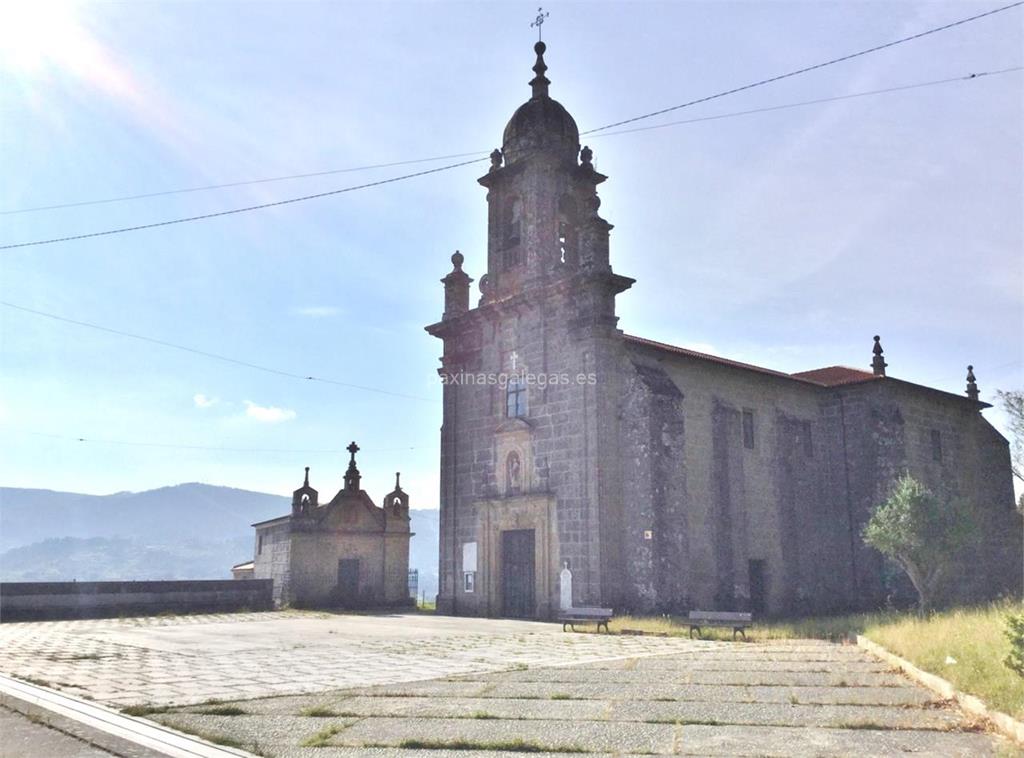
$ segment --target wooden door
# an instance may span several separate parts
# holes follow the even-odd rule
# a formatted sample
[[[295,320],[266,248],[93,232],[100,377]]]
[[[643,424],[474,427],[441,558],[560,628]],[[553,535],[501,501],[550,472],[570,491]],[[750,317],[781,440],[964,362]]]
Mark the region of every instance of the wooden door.
[[[532,618],[536,615],[535,592],[535,531],[531,529],[502,531],[501,548],[501,572],[503,607],[503,615],[507,617],[520,618]]]

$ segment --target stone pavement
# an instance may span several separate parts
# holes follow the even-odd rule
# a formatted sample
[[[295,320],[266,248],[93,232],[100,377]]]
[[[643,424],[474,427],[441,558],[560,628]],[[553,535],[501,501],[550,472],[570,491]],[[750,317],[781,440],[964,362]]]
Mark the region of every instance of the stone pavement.
[[[533,666],[590,661],[712,646],[687,640],[562,633],[559,625],[530,622],[442,617],[429,615],[343,615],[288,611],[284,612],[18,623],[0,625],[0,672],[110,705],[199,703],[211,699],[237,699],[313,692],[349,687],[430,679],[464,673],[496,671],[516,665]]]
[[[47,758],[110,758],[112,754],[70,734],[59,731],[19,713],[0,707],[0,758],[39,758],[43,755]]]
[[[376,755],[409,758],[531,752],[610,755],[671,754],[712,755],[886,755],[973,756],[1017,754],[1003,740],[979,730],[961,714],[858,648],[811,641],[733,643],[598,634],[564,634],[553,624],[423,616],[354,616],[287,612],[279,613],[0,625],[0,670],[115,705],[147,705],[149,719],[210,739],[240,744],[255,753],[286,758]]]

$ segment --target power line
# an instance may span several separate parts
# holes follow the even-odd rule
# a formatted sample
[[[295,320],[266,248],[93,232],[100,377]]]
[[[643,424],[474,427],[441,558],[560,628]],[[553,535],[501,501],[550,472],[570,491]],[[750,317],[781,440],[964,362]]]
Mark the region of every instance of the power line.
[[[908,36],[883,44],[751,83],[718,93],[689,101],[684,103],[608,124],[597,128],[581,132],[581,136],[591,134],[656,116],[761,86],[876,52],[943,31],[1011,9],[1024,5],[1024,0],[1020,1]]]
[[[247,212],[306,201],[373,187],[440,172],[487,160],[487,157],[474,159],[413,173],[344,188],[272,202],[170,220],[77,235],[0,246],[1,250],[29,247],[105,236],[190,222]]]
[[[104,204],[172,195],[277,182],[296,179],[311,178],[422,163],[485,155],[489,152],[481,150],[472,152],[424,158],[405,160],[361,166],[248,180],[145,193],[93,200],[80,201],[0,211],[0,215],[10,215],[33,212]]]
[[[1022,66],[1004,69],[974,73],[961,76],[863,92],[810,100],[714,115],[592,135],[595,138],[653,130],[679,125],[717,120],[824,103],[971,80],[1022,70]],[[336,190],[253,206],[172,220],[87,234],[0,246],[0,250],[42,245],[134,231],[268,208],[386,184],[480,162],[486,159],[482,157],[476,159],[415,173]],[[318,174],[305,174],[292,177],[281,177],[182,190],[173,190],[149,195],[127,196],[123,199],[169,194],[274,181],[303,176],[314,176]],[[86,205],[92,203],[114,202],[118,199],[96,201],[86,201],[72,205]],[[418,159],[389,165],[428,161],[437,159]],[[354,171],[363,169],[355,168],[320,173],[335,173],[349,170]],[[479,153],[465,153],[472,156]],[[68,206],[47,206],[55,208]]]
[[[1024,0],[1020,0],[1011,4],[927,30],[887,43],[687,102],[581,132],[579,136],[594,135],[603,131],[751,89],[876,52],[1024,5]],[[102,204],[171,195],[313,177],[479,155],[485,151],[475,151],[431,158],[413,159],[372,165],[242,181],[110,198],[0,211],[0,215],[6,215],[64,208]],[[484,160],[481,156],[474,160],[367,184],[270,203],[197,216],[82,235],[1,246],[0,250],[47,244],[139,230],[267,208],[357,190],[446,170]],[[750,111],[737,114],[743,115],[760,111]]]
[[[81,443],[104,444],[123,446],[207,451],[252,453],[324,454],[341,455],[346,454],[344,448],[332,449],[283,449],[223,447],[219,446],[185,445],[181,444],[93,438],[53,434],[21,429],[14,429],[5,427],[8,431],[66,441]],[[379,448],[359,448],[360,453],[398,452],[425,449],[425,447],[409,446],[407,447]]]
[[[1024,70],[1024,65],[998,70],[986,71],[955,77],[842,95],[732,112],[633,128],[593,135],[596,138],[654,130],[674,126],[709,121],[795,108],[811,105],[845,100],[915,89],[958,82],[962,82]]]
[[[206,351],[146,336],[69,318],[0,300],[2,306],[34,315],[50,319],[167,347],[225,362],[277,375],[296,379],[312,381],[391,396],[430,402],[429,398],[407,394],[315,376],[298,374],[233,358],[220,354]]]

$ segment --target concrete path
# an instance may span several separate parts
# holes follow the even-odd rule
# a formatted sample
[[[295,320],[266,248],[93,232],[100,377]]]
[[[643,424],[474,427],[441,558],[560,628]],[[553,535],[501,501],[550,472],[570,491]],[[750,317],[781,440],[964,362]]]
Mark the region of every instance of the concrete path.
[[[1003,740],[980,730],[960,713],[856,648],[800,640],[793,643],[719,643],[707,648],[654,656],[448,677],[431,681],[351,689],[308,696],[272,698],[183,709],[151,717],[180,729],[227,735],[272,757],[303,758],[366,755],[417,757],[518,754],[525,751],[550,754],[752,756],[892,756],[913,753],[930,756],[979,756],[1016,754]]]
[[[599,634],[565,634],[554,624],[409,615],[359,616],[287,612],[0,625],[0,671],[115,707],[133,705],[149,719],[221,744],[237,744],[256,754],[294,758],[371,755],[412,758],[531,752],[612,755],[669,754],[712,755],[893,755],[909,753],[938,756],[1016,755],[1011,747],[858,648],[817,642],[731,643]]]
[[[112,753],[94,746],[79,738],[52,728],[36,719],[31,719],[23,714],[0,707],[0,758],[38,758],[43,755],[49,758],[110,758]]]

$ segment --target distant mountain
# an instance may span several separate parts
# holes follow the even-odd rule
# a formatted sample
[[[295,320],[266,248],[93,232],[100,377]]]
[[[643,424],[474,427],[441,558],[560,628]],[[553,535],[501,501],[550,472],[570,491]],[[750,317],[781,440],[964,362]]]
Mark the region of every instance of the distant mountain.
[[[191,482],[137,493],[125,492],[101,496],[33,489],[0,488],[0,581],[230,578],[230,567],[253,557],[253,523],[289,513],[290,501],[287,497]],[[438,510],[412,510],[411,514],[413,537],[410,552],[410,566],[420,571],[420,589],[430,596],[436,593],[438,558]]]

